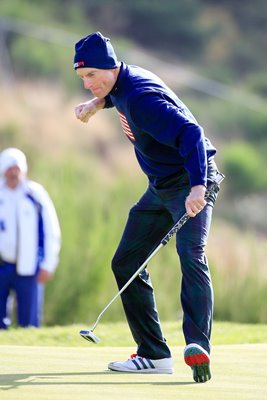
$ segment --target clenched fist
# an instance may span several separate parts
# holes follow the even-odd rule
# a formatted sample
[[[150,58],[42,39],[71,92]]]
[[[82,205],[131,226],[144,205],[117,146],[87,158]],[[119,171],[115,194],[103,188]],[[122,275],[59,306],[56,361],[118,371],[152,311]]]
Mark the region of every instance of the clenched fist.
[[[95,98],[93,99],[83,103],[78,104],[75,108],[75,112],[76,118],[83,122],[87,123],[92,116],[99,110],[103,108],[105,104],[105,100],[103,99]]]

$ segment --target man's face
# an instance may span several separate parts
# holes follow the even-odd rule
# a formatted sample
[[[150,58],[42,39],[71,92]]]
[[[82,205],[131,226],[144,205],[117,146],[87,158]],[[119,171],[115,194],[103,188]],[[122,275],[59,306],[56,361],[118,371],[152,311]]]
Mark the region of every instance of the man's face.
[[[91,91],[94,97],[103,98],[110,92],[115,84],[117,78],[118,72],[118,68],[114,69],[109,69],[83,68],[79,68],[76,70],[78,76],[83,80],[84,88]]]
[[[14,166],[7,169],[4,175],[6,183],[6,184],[9,188],[14,189],[21,183],[22,179],[22,175],[21,171],[18,166]]]

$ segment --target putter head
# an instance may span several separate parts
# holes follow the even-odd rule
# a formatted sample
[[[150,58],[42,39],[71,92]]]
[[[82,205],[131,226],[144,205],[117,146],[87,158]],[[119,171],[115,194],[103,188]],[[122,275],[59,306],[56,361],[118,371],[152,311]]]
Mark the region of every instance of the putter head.
[[[80,333],[81,336],[85,339],[96,344],[97,344],[101,341],[100,340],[91,330],[81,330]]]

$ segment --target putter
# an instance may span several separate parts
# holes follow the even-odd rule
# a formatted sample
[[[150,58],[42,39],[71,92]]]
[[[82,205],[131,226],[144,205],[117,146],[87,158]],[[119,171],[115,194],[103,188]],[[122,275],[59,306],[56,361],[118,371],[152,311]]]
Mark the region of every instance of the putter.
[[[132,276],[118,292],[110,301],[106,306],[101,312],[97,318],[91,330],[81,330],[80,334],[84,339],[97,344],[100,342],[100,338],[96,336],[93,332],[98,324],[102,316],[109,307],[125,290],[131,283],[146,267],[148,263],[162,247],[166,245],[170,240],[182,227],[190,218],[190,217],[186,212],[175,224],[171,229],[165,236],[160,243],[137,270]],[[215,179],[207,189],[205,195],[205,199],[208,199],[211,194],[213,194],[225,177],[222,173],[218,173]]]

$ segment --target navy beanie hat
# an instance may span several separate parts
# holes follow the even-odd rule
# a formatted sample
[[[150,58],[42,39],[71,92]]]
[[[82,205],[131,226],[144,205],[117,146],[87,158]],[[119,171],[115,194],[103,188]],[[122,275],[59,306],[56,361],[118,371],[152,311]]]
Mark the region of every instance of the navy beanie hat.
[[[113,69],[119,66],[117,58],[109,38],[104,37],[100,32],[95,32],[77,42],[75,46],[74,67],[75,71],[78,68],[86,68],[109,69]]]

